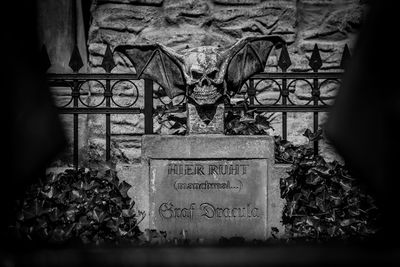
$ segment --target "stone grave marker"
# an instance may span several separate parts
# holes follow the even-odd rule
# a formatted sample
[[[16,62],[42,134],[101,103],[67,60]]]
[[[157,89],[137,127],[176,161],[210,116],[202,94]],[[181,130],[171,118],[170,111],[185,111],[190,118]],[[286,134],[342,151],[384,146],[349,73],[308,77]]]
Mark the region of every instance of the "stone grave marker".
[[[153,160],[150,165],[151,184],[155,185],[151,189],[150,210],[154,228],[166,230],[169,235],[177,236],[184,231],[188,232],[189,238],[199,238],[212,239],[217,237],[214,231],[218,229],[218,235],[225,236],[243,236],[257,238],[266,236],[266,192],[267,162],[263,160],[230,160],[224,161],[216,160],[193,161],[189,160]]]
[[[242,237],[248,240],[258,239],[263,240],[271,236],[271,227],[280,227],[280,214],[276,212],[276,207],[282,206],[279,194],[279,183],[273,175],[273,138],[266,136],[234,136],[212,135],[165,136],[149,135],[143,138],[143,177],[148,177],[149,185],[149,215],[148,228],[167,232],[168,237],[181,237],[184,231],[187,238],[195,240],[200,239],[207,241],[214,242],[223,237]],[[275,190],[268,190],[271,186]]]
[[[242,237],[248,240],[257,239],[262,240],[271,236],[272,227],[283,229],[280,224],[282,202],[279,197],[279,180],[273,176],[274,146],[273,138],[268,136],[224,136],[225,102],[240,89],[245,81],[254,74],[263,70],[268,57],[273,47],[284,41],[277,36],[260,36],[244,38],[225,51],[222,47],[206,46],[188,49],[179,53],[161,44],[127,45],[116,47],[115,51],[122,52],[131,60],[139,76],[151,79],[161,85],[170,98],[184,93],[187,97],[187,136],[144,135],[142,139],[142,182],[138,184],[140,208],[148,214],[141,227],[167,232],[167,238],[181,237],[182,232],[189,239],[202,239],[206,242],[216,242],[219,238]]]

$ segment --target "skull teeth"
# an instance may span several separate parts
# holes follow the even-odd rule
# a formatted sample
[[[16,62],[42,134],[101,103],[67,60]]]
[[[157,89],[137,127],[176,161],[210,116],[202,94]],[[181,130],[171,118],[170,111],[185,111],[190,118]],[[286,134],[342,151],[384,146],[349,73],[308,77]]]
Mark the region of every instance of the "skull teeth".
[[[211,99],[216,97],[220,94],[217,92],[217,88],[213,86],[207,87],[202,87],[196,86],[193,92],[194,99],[195,98],[199,100],[207,99]]]

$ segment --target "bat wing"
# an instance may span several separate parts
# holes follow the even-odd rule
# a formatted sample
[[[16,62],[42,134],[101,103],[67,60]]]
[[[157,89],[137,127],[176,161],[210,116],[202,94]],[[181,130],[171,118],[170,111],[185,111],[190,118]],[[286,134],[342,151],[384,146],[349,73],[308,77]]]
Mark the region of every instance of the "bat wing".
[[[171,50],[159,44],[151,44],[149,45],[124,45],[116,47],[114,51],[120,52],[126,56],[131,61],[137,72],[138,78],[145,78],[153,80],[163,87],[169,97],[172,98],[178,95],[185,93],[186,85],[182,64],[178,55]]]
[[[235,94],[242,87],[243,83],[253,75],[264,70],[268,58],[271,51],[274,46],[283,44],[284,40],[278,36],[271,35],[269,36],[250,37],[242,39],[235,44],[232,48],[228,50],[226,77],[227,85],[227,90]]]

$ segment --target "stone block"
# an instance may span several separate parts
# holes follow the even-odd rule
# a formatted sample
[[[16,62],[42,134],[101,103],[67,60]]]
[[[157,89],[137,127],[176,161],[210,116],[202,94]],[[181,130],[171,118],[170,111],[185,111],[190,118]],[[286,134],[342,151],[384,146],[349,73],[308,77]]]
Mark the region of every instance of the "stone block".
[[[268,175],[268,161],[264,159],[258,159],[242,160],[150,160],[150,228],[166,231],[169,237],[173,236],[178,237],[185,231],[186,237],[193,240],[201,238],[207,241],[217,241],[221,237],[241,236],[250,239],[266,239],[267,210],[266,191]]]
[[[222,236],[227,238],[237,236],[241,236],[248,240],[257,239],[263,240],[272,236],[272,227],[279,229],[280,233],[284,232],[280,223],[283,204],[279,192],[279,177],[275,176],[273,169],[274,155],[274,143],[272,137],[266,136],[229,136],[209,134],[205,135],[171,136],[145,135],[142,140],[142,180],[149,182],[149,197],[144,199],[149,201],[149,211],[144,226],[162,231],[166,231],[169,238],[180,237],[184,233],[187,238],[194,240],[200,238],[207,242],[215,242]]]
[[[276,237],[283,237],[285,233],[285,229],[282,223],[282,214],[286,201],[280,197],[280,179],[289,177],[288,171],[292,168],[290,164],[275,164],[273,169],[273,173],[272,178],[270,182],[267,195],[268,199],[268,203],[270,203],[268,211],[269,221],[271,229],[273,227],[277,229]]]
[[[187,126],[188,124],[188,130],[189,134],[201,134],[205,133],[218,134],[222,134],[224,131],[224,103],[218,105],[215,110],[215,114],[213,115],[211,120],[209,120],[207,124],[199,115],[199,114],[194,105],[188,103],[187,105],[188,121]]]
[[[274,141],[272,137],[266,136],[229,136],[208,134],[204,135],[172,136],[164,135],[144,135],[142,138],[142,159],[146,160],[153,159],[191,159],[195,158],[200,159],[221,158],[225,159],[232,158],[262,158],[273,159],[274,151]]]
[[[132,186],[128,191],[128,195],[135,203],[134,207],[136,211],[138,218],[144,216],[144,220],[139,223],[139,228],[143,231],[147,227],[148,223],[146,223],[148,217],[147,213],[149,209],[148,204],[149,203],[148,199],[149,193],[148,195],[149,188],[148,182],[142,178],[141,173],[141,164],[140,163],[136,164],[117,164],[116,167],[117,175],[120,181],[125,181]]]
[[[100,4],[104,3],[127,4],[147,5],[154,5],[158,6],[163,4],[164,0],[97,0],[97,3]]]
[[[261,2],[261,0],[215,0],[213,1],[215,4],[228,5],[253,5],[257,4]]]

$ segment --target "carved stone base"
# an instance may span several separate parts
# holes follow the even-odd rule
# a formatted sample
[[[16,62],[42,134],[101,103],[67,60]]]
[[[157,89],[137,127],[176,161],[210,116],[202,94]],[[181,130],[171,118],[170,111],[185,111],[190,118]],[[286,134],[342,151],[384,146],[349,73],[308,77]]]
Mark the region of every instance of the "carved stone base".
[[[285,203],[280,197],[279,183],[281,177],[285,177],[286,168],[274,168],[274,139],[269,136],[227,136],[216,134],[200,134],[183,136],[167,135],[143,135],[142,140],[142,179],[135,189],[143,199],[137,199],[137,203],[141,203],[141,208],[147,215],[140,225],[141,229],[155,229],[167,232],[167,239],[182,238],[182,233],[193,243],[201,237],[205,243],[216,244],[222,236],[226,238],[237,236],[242,237],[249,241],[254,239],[263,240],[272,237],[275,228],[279,229],[279,234],[284,234],[284,227],[281,222],[282,211]]]
[[[199,114],[197,108],[193,104],[187,103],[187,109],[188,117],[187,122],[188,130],[188,134],[223,134],[224,130],[224,103],[221,103],[216,106],[215,114],[213,115],[211,120],[203,120]],[[214,113],[214,111],[209,112]]]

